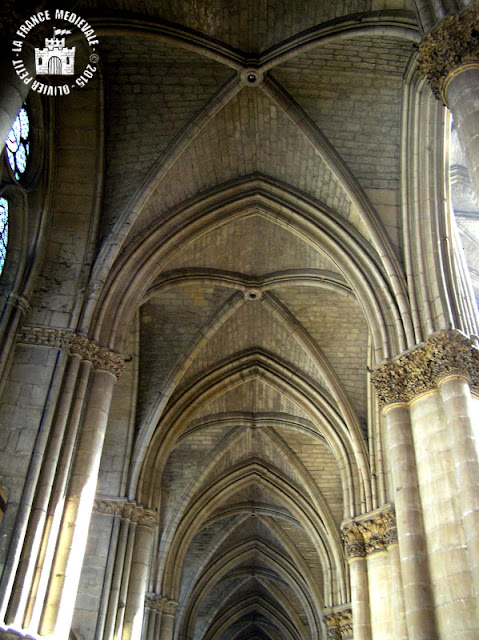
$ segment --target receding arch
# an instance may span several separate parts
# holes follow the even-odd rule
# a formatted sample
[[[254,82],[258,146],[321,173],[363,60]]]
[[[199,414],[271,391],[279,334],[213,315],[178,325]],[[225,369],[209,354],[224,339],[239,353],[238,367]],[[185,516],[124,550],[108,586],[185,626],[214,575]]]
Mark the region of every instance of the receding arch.
[[[272,533],[274,537],[287,551],[290,556],[294,566],[309,588],[318,611],[323,609],[324,603],[316,582],[309,567],[297,549],[285,535],[284,533],[271,518],[272,515],[277,518],[284,519],[293,518],[285,509],[280,512],[277,508],[273,510],[267,505],[259,507],[257,516]],[[204,560],[190,580],[191,584],[187,585],[185,589],[181,592],[182,601],[190,601],[193,593],[198,589],[198,584],[203,579],[202,577],[217,549],[211,551],[209,556]],[[221,513],[213,517],[215,521],[221,519],[230,517],[230,514],[235,513],[238,506],[244,515],[237,523],[236,528],[240,527],[245,520],[251,516],[247,513],[249,505],[243,504],[225,508]],[[229,531],[218,546],[232,535]],[[205,521],[205,526],[211,525],[211,518]],[[241,548],[252,542],[242,542]],[[235,555],[236,551],[230,550],[228,553]],[[238,544],[233,549],[238,550]],[[295,518],[294,522],[299,525]]]
[[[308,356],[312,358],[322,375],[340,409],[342,416],[353,435],[353,439],[358,444],[357,453],[363,457],[366,466],[366,451],[362,450],[361,444],[363,437],[356,414],[333,369],[320,349],[301,325],[295,321],[285,307],[273,296],[265,294],[261,301],[272,314],[279,319],[280,323],[287,327],[291,334]],[[169,377],[167,384],[161,391],[140,428],[133,459],[139,464],[143,458],[152,435],[172,394],[194,357],[223,323],[245,303],[244,299],[240,296],[235,294],[225,302],[215,318],[206,326],[188,351],[182,357]],[[367,509],[371,509],[371,494],[365,483],[365,493],[361,497],[361,501],[365,503]],[[135,491],[134,480],[130,490]],[[182,281],[174,278],[175,284]]]
[[[178,598],[182,565],[180,558],[184,558],[187,550],[194,536],[202,525],[208,513],[221,504],[229,497],[245,487],[255,484],[262,487],[286,505],[301,524],[303,529],[313,542],[320,557],[324,572],[334,571],[340,592],[344,598],[346,591],[343,552],[341,543],[336,541],[332,531],[327,531],[316,511],[302,496],[297,487],[293,488],[291,482],[276,471],[266,467],[259,461],[253,461],[234,469],[199,494],[177,528],[169,549],[165,551],[164,572],[159,578],[157,587],[161,592],[173,594],[172,597]],[[325,579],[325,600],[329,606],[332,596],[330,582]]]
[[[258,604],[263,601],[268,603],[272,609],[269,613],[270,617],[266,618],[266,613],[269,608],[261,607],[257,608],[252,615],[256,616],[262,613],[265,617],[263,624],[275,626],[275,619],[274,612],[277,611],[279,606],[283,616],[285,613],[290,623],[296,627],[302,638],[307,637],[312,639],[319,636],[319,633],[313,634],[320,628],[316,625],[313,626],[313,632],[307,633],[308,625],[303,624],[302,620],[291,604],[281,591],[274,586],[278,584],[278,579],[274,580],[272,573],[265,570],[256,570],[254,579],[268,589],[270,598],[266,598],[262,595],[256,596]],[[223,613],[228,607],[227,600],[234,599],[241,586],[246,587],[251,579],[251,575],[249,580],[245,580],[242,585],[233,590],[231,594],[225,594],[224,603],[218,603],[224,607],[218,606],[216,611],[212,610],[203,628],[211,626],[218,618],[223,617]],[[242,598],[236,597],[236,604],[246,601],[250,601],[251,596],[247,596]],[[237,571],[237,577],[241,578],[247,572],[241,572]]]
[[[205,572],[197,583],[189,599],[191,606],[183,614],[178,632],[181,637],[193,637],[193,627],[197,613],[208,590],[231,574],[242,563],[255,554],[259,552],[259,557],[265,559],[267,565],[277,573],[296,594],[301,603],[308,618],[310,628],[314,631],[319,628],[319,619],[318,612],[322,611],[324,606],[314,588],[314,583],[312,576],[308,576],[309,582],[294,564],[284,557],[274,549],[266,546],[263,542],[255,540],[249,540],[238,545],[231,549]]]
[[[320,433],[325,437],[338,462],[343,482],[345,517],[349,517],[365,508],[359,504],[359,497],[355,495],[352,480],[352,466],[358,469],[360,480],[366,487],[360,495],[370,495],[370,474],[364,449],[364,441],[358,439],[354,433],[350,432],[337,410],[317,387],[275,357],[262,351],[255,350],[231,359],[205,373],[188,388],[183,390],[179,398],[174,397],[150,443],[148,453],[138,460],[132,474],[130,488],[132,496],[137,495],[141,501],[154,506],[160,489],[158,482],[169,454],[185,425],[202,405],[221,394],[227,389],[243,383],[247,377],[261,376],[270,385],[288,396],[308,414]]]
[[[325,437],[338,462],[341,472],[344,495],[345,517],[352,517],[353,513],[365,508],[359,504],[359,497],[355,495],[352,479],[352,466],[357,469],[360,481],[369,487],[371,480],[364,452],[364,442],[357,441],[354,434],[350,432],[338,412],[321,392],[297,373],[269,355],[255,350],[215,368],[182,392],[179,398],[174,398],[151,442],[148,454],[138,462],[132,474],[131,491],[143,502],[155,506],[160,488],[158,481],[169,454],[186,423],[204,403],[223,393],[226,389],[243,383],[247,377],[261,376],[270,385],[288,396],[310,416],[313,423]],[[361,495],[369,494],[369,490],[361,492]]]
[[[252,176],[227,185],[213,189],[205,195],[198,196],[185,205],[174,210],[166,220],[140,238],[117,263],[107,279],[102,300],[95,312],[92,307],[84,318],[84,322],[94,312],[92,331],[94,338],[112,348],[121,350],[131,315],[141,302],[167,260],[186,244],[228,222],[248,216],[254,211],[289,230],[329,256],[337,265],[361,304],[370,329],[377,362],[401,349],[410,322],[408,312],[400,312],[389,278],[381,264],[381,259],[350,224],[325,205],[304,197],[274,180],[261,176]]]
[[[183,517],[187,513],[195,499],[199,487],[203,486],[211,472],[218,462],[230,449],[234,448],[235,442],[241,439],[246,429],[242,429],[238,432],[229,435],[215,448],[204,462],[202,469],[191,481],[189,486],[185,488],[182,498],[177,504],[176,514],[167,521],[163,529],[161,545],[162,549],[158,565],[158,572],[159,576],[164,570],[166,559],[166,552],[175,535]],[[338,526],[331,513],[327,502],[308,472],[297,456],[290,450],[279,436],[272,431],[265,433],[265,437],[271,439],[286,458],[287,463],[300,478],[304,493],[312,502],[324,529],[328,531],[328,535],[334,540],[337,547],[341,547],[341,540],[339,535]],[[236,511],[250,513],[252,507],[236,505],[236,509],[229,507],[222,507],[222,514],[216,518],[226,518]],[[288,511],[274,514],[280,518],[288,518]],[[212,523],[209,517],[201,526],[207,526]],[[267,513],[263,509],[259,509],[259,513]],[[292,480],[287,480],[285,476],[285,482],[292,482]]]
[[[290,640],[302,640],[297,630],[286,616],[270,603],[266,603],[263,598],[254,596],[242,601],[228,611],[222,614],[210,627],[205,637],[205,640],[215,640],[232,624],[239,619],[252,612],[264,612],[267,618],[272,618],[283,633],[286,638]]]

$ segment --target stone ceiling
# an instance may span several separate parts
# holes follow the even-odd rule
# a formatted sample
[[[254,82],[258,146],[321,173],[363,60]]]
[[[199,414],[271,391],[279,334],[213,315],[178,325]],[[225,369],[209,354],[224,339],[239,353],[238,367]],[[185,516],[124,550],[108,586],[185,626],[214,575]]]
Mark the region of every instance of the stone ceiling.
[[[399,207],[401,104],[402,78],[418,37],[414,17],[407,1],[384,0],[230,2],[222,0],[92,2],[83,0],[74,8],[91,19],[101,37],[105,88],[105,191],[101,227],[105,264],[112,263],[113,279],[128,270],[131,284],[125,293],[124,312],[111,320],[140,357],[137,375],[131,366],[116,393],[124,393],[129,384],[136,389],[130,409],[136,426],[127,486],[130,496],[159,511],[161,532],[152,562],[150,591],[180,602],[174,636],[193,640],[326,638],[322,610],[350,602],[340,532],[341,521],[364,508],[374,508],[385,491],[383,480],[367,484],[377,446],[367,426],[373,421],[367,390],[375,334],[370,311],[375,302],[357,292],[362,286],[380,299],[390,294],[379,283],[391,264],[402,261]],[[361,259],[379,279],[366,283],[357,266]],[[118,424],[124,402],[118,397],[112,412]],[[256,75],[253,87],[248,84],[248,64]],[[105,471],[98,491],[108,492]],[[107,435],[103,466],[110,455]]]

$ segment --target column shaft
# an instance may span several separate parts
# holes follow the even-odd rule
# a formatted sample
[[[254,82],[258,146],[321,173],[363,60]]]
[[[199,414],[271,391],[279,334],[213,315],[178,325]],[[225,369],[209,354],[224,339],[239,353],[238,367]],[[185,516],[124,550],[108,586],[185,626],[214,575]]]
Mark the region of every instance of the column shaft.
[[[446,418],[447,428],[454,464],[459,501],[461,509],[470,565],[477,599],[479,595],[479,470],[477,450],[473,432],[471,399],[469,385],[463,377],[455,376],[443,381],[440,386],[441,398]]]
[[[391,586],[391,598],[392,612],[394,631],[394,636],[395,640],[408,640],[407,627],[406,623],[402,583],[400,560],[399,548],[398,544],[393,544],[388,547],[389,560],[390,562]]]
[[[356,557],[349,560],[349,564],[351,585],[351,602],[353,621],[354,636],[355,640],[371,640],[371,625],[369,599],[369,590],[367,569],[365,557]],[[168,640],[162,638],[160,640]]]
[[[118,604],[116,611],[116,615],[114,631],[114,636],[115,640],[121,638],[124,620],[129,581],[136,535],[136,524],[130,521],[128,524],[128,537],[126,549],[122,564],[122,570]]]
[[[367,569],[371,617],[372,640],[393,640],[393,629],[391,609],[391,585],[388,554],[386,550],[375,553],[371,553],[367,555]]]
[[[145,597],[146,592],[149,568],[149,563],[153,539],[153,531],[151,527],[146,525],[138,524],[135,540],[127,597],[125,613],[122,636],[122,640],[139,640],[141,635]]]
[[[394,489],[396,513],[406,618],[409,638],[416,640],[430,640],[437,638],[427,555],[421,503],[420,498],[409,410],[407,405],[391,405],[385,415],[388,455]]]
[[[449,442],[448,431],[439,391],[435,390],[416,398],[411,404],[410,411],[417,463],[417,467],[428,553],[438,632],[441,638],[453,637],[457,640],[464,639],[470,640],[477,635],[478,628],[476,606],[471,574],[461,521],[457,516],[457,490],[453,462]]]
[[[56,411],[52,431],[43,463],[21,557],[10,601],[6,621],[21,625],[30,625],[32,608],[35,600],[42,564],[41,546],[46,544],[46,540],[52,529],[47,525],[49,504],[55,482],[59,482],[58,463],[67,428],[73,432],[73,441],[76,436],[80,414],[71,411],[75,398],[83,402],[90,371],[90,364],[80,372],[81,358],[75,355],[70,357]],[[25,612],[28,600],[30,604]]]
[[[53,635],[57,629],[62,632],[70,626],[75,602],[74,595],[77,591],[84,554],[95,493],[101,455],[115,379],[114,374],[98,369],[94,374],[86,411],[73,468],[56,552],[48,591],[40,628],[40,635]]]
[[[115,557],[115,563],[108,603],[108,607],[103,634],[103,640],[113,640],[118,607],[123,570],[125,558],[125,554],[128,537],[129,521],[123,518],[121,520],[120,529]]]
[[[175,616],[176,615],[164,612],[162,615],[161,624],[160,635],[159,640],[172,640],[173,636],[175,619]]]

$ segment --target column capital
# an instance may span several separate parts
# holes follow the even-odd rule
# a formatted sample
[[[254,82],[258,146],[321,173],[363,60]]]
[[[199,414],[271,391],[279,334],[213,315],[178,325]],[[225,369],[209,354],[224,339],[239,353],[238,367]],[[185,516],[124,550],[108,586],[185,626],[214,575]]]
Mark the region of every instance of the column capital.
[[[113,351],[84,336],[65,329],[37,326],[25,324],[20,329],[17,335],[17,342],[21,344],[30,345],[43,346],[67,350],[72,354],[80,356],[82,359],[92,363],[94,369],[106,371],[112,374],[117,378],[122,374],[125,364],[125,359],[123,355]]]
[[[7,293],[5,291],[2,295],[6,302],[12,306],[20,309],[25,317],[31,310],[31,307],[27,299],[23,296],[15,292],[12,291]]]
[[[97,496],[94,501],[93,512],[98,513],[103,515],[116,516],[122,515],[125,505],[125,499],[103,497]]]
[[[466,377],[472,387],[479,387],[479,351],[465,335],[457,331],[443,331],[432,335],[425,341],[407,352],[381,364],[373,370],[371,379],[376,388],[379,403],[382,408],[395,403],[407,403],[420,394],[437,388],[441,380],[450,375],[460,375]]]
[[[157,525],[159,520],[157,512],[146,508],[133,501],[124,502],[121,511],[122,518],[138,525],[153,528]]]
[[[330,608],[325,611],[324,620],[327,627],[328,640],[347,640],[353,637],[353,626],[352,609],[350,604]]]
[[[398,542],[397,534],[395,510],[393,505],[387,505],[377,510],[370,512],[343,524],[342,532],[348,560],[358,557],[363,557],[367,555],[382,551],[386,551],[388,547]]]
[[[177,601],[170,599],[164,595],[150,592],[145,595],[145,606],[167,615],[175,616],[179,606],[179,604]]]
[[[446,105],[445,95],[448,82],[456,73],[470,65],[479,65],[479,2],[475,1],[458,14],[447,16],[423,38],[419,48],[418,70],[421,75],[426,77],[435,96]]]
[[[145,607],[157,611],[162,612],[164,604],[167,600],[166,596],[152,592],[150,592],[145,595]]]
[[[153,511],[140,506],[137,506],[132,512],[131,517],[131,521],[135,523],[139,526],[145,526],[150,528],[154,528],[158,523],[158,514]]]
[[[358,524],[363,536],[366,552],[368,554],[372,554],[377,552],[384,551],[391,545],[397,542],[397,534],[395,513],[392,507],[386,510],[367,514]]]
[[[352,522],[342,528],[342,538],[345,545],[345,552],[348,560],[365,557],[366,553],[363,536],[356,523]]]

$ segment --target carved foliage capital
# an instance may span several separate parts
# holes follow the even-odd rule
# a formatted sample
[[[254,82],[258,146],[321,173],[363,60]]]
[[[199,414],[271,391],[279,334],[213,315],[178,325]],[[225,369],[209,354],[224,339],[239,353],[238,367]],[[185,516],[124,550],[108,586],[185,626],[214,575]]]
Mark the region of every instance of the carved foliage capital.
[[[479,63],[479,2],[474,2],[463,11],[455,15],[448,16],[423,39],[419,48],[418,69],[419,73],[427,78],[434,94],[438,99],[445,103],[444,90],[447,77],[461,67],[469,63]]]
[[[164,614],[169,615],[175,616],[179,606],[179,604],[177,601],[170,599],[164,595],[153,593],[148,593],[145,597],[145,606],[149,608]]]
[[[168,600],[166,596],[154,593],[147,593],[145,597],[145,606],[150,609],[161,612],[163,608],[164,603]]]
[[[179,607],[179,603],[178,602],[174,600],[166,599],[167,600],[163,603],[163,607],[162,611],[163,613],[168,615],[175,616]]]
[[[153,529],[158,523],[158,515],[156,512],[146,508],[133,502],[127,502],[122,509],[122,517],[127,520],[140,526],[145,526]]]
[[[325,614],[324,619],[328,633],[328,639],[333,640],[344,640],[354,637],[352,636],[353,630],[352,609],[349,607],[343,607],[343,608],[331,610]]]
[[[347,524],[343,529],[343,539],[345,543],[345,549],[348,560],[385,550],[390,546],[397,543],[397,537],[396,518],[394,509],[390,504],[386,508],[364,515],[357,519]]]
[[[3,294],[8,304],[9,304],[20,309],[25,316],[31,311],[31,307],[28,301],[25,297],[14,292],[10,292],[7,294]]]
[[[368,554],[386,550],[392,544],[397,542],[396,520],[394,511],[376,513],[372,518],[365,519],[360,522],[359,526],[363,536],[366,551]]]
[[[51,347],[59,349],[66,349],[71,353],[79,356],[83,359],[91,362],[95,369],[107,371],[118,378],[124,369],[125,361],[124,357],[120,354],[100,345],[84,336],[72,332],[64,329],[51,328],[28,325],[23,325],[19,331],[17,338],[17,342],[24,344]]]
[[[355,523],[353,523],[342,529],[342,536],[345,548],[346,557],[350,560],[356,558],[365,557],[366,553],[364,542],[361,532]]]
[[[113,499],[105,498],[96,498],[94,501],[93,512],[98,513],[103,515],[114,516],[121,516],[124,508],[124,500]]]
[[[456,331],[446,331],[436,333],[423,343],[391,361],[385,362],[373,371],[371,378],[376,388],[379,402],[381,407],[400,402],[407,403],[419,394],[436,388],[441,379],[449,375],[458,374],[465,376],[473,387],[479,387],[479,351],[466,336]]]
[[[138,507],[134,509],[131,518],[132,522],[134,522],[140,526],[145,526],[150,528],[154,528],[158,522],[158,517],[156,512],[146,509],[142,507]]]

